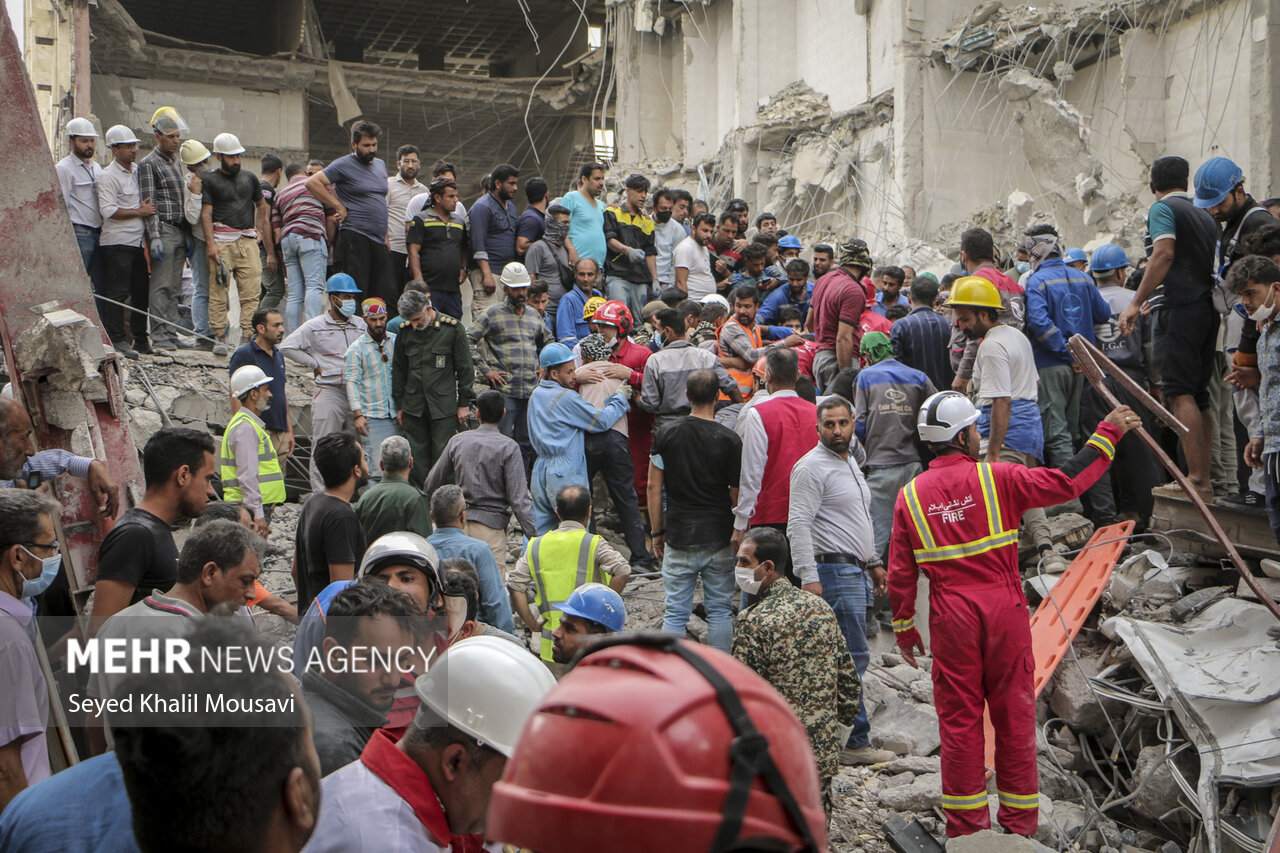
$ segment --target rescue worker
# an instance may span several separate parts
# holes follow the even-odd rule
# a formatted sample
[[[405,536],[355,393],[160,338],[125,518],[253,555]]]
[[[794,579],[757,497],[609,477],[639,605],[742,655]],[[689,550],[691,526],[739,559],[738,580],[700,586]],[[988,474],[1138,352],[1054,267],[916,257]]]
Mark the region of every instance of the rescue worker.
[[[329,278],[326,285],[328,311],[305,322],[286,337],[279,347],[285,357],[312,370],[315,378],[315,392],[313,397],[311,434],[313,445],[323,436],[346,429],[353,421],[353,414],[345,391],[344,356],[350,346],[366,331],[366,324],[358,314],[357,297],[360,291],[354,279],[346,273],[337,273]],[[314,493],[324,492],[325,485],[313,458],[310,464],[311,487]]]
[[[222,438],[219,461],[224,500],[239,502],[253,515],[253,529],[261,536],[267,536],[271,510],[286,501],[286,490],[282,468],[270,435],[265,428],[260,415],[270,407],[272,396],[270,388],[272,378],[256,365],[244,365],[233,374],[230,381],[231,392],[242,404],[228,423]]]
[[[1016,464],[979,462],[978,409],[960,393],[945,390],[926,399],[917,419],[918,434],[937,458],[902,490],[895,505],[888,577],[896,640],[904,659],[913,666],[925,649],[914,622],[918,575],[922,569],[930,580],[930,627],[934,652],[932,677],[942,745],[942,790],[948,837],[972,834],[991,826],[984,770],[983,707],[987,703],[999,745],[995,765],[999,803],[998,822],[1009,832],[1029,836],[1038,830],[1038,808],[1032,649],[1028,613],[1018,562],[1018,524],[1025,510],[1076,499],[1106,471],[1119,438],[1142,422],[1127,405],[1112,410],[1076,454],[1059,469],[1029,468]]]
[[[567,665],[579,654],[590,648],[602,637],[622,631],[626,617],[626,610],[621,596],[613,589],[603,584],[594,582],[584,584],[572,592],[568,599],[559,606],[559,624],[553,632],[552,654],[554,662]]]
[[[381,853],[388,850],[441,851],[480,851],[485,845],[487,812],[493,787],[514,751],[517,737],[540,701],[556,682],[531,656],[502,638],[481,636],[460,641],[449,648],[414,685],[421,703],[413,723],[398,740],[386,728],[374,732],[359,759],[327,776],[322,783],[323,808],[308,850],[312,853]]]
[[[703,853],[710,850],[826,851],[827,835],[818,776],[806,732],[785,701],[763,678],[726,654],[670,635],[634,635],[606,641],[586,656],[537,706],[501,779],[494,787],[486,836],[524,849],[562,853],[650,853]],[[566,765],[565,749],[573,750],[574,760]],[[739,749],[745,741],[759,748]]]
[[[572,350],[558,341],[543,348],[539,355],[539,362],[545,376],[534,390],[528,402],[528,431],[536,456],[532,474],[531,491],[534,521],[540,535],[549,531],[556,525],[555,497],[563,486],[573,484],[588,485],[583,432],[603,432],[627,412],[631,387],[625,384],[598,410],[574,391],[575,364]]]
[[[397,421],[410,443],[416,464],[409,474],[411,483],[420,488],[449,441],[469,419],[474,395],[475,372],[469,343],[464,329],[455,317],[435,310],[429,295],[415,290],[405,290],[396,307],[405,321],[400,328],[392,360],[391,398]]]
[[[799,346],[805,341],[785,327],[759,326],[755,319],[760,308],[760,296],[757,287],[742,284],[732,293],[733,315],[715,332],[720,354],[719,361],[736,380],[744,401],[749,400],[754,392],[755,382],[751,367],[773,348]]]
[[[567,600],[572,592],[588,582],[603,583],[620,592],[629,577],[630,567],[626,559],[600,536],[585,529],[591,513],[590,490],[584,485],[570,485],[561,489],[555,500],[561,522],[557,529],[531,539],[506,581],[513,607],[530,631],[541,634],[541,656],[544,661],[553,661],[553,633],[559,624],[561,603]],[[534,590],[533,604],[539,612],[532,611],[527,591],[531,585]]]

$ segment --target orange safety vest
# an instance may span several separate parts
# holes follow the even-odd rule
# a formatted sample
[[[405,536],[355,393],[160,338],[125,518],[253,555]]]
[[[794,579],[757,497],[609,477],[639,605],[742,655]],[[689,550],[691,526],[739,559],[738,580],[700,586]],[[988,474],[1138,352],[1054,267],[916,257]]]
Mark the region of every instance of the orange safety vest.
[[[755,379],[752,369],[755,365],[750,365],[746,371],[726,368],[730,375],[734,378],[740,389],[744,402],[751,398],[755,389]],[[763,340],[758,323],[753,325],[750,329],[744,329],[748,335],[753,348],[759,348],[763,346]],[[717,348],[719,345],[721,331],[731,322],[727,320],[716,332]],[[719,396],[722,401],[731,399],[722,391]],[[721,355],[731,355],[721,350]]]

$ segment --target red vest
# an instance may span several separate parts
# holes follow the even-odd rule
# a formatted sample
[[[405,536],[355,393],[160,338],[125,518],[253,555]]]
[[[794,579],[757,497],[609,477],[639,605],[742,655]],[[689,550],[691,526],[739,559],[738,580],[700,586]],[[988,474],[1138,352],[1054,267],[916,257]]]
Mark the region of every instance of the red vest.
[[[794,464],[817,444],[816,417],[816,405],[798,397],[786,397],[777,399],[770,399],[753,407],[761,419],[768,441],[768,452],[754,514],[751,519],[752,524],[784,524],[788,521],[789,506],[790,474]]]

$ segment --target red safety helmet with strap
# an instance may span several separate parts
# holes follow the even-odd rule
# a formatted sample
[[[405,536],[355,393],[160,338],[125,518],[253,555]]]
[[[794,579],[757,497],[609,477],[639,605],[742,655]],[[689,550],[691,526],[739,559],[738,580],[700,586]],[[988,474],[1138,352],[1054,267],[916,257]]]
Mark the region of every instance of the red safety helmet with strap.
[[[826,822],[818,773],[807,733],[783,698],[757,673],[727,654],[664,634],[629,634],[603,639],[545,696],[523,730],[501,780],[493,788],[486,835],[494,840],[548,853],[651,853],[724,853],[731,850],[821,851],[827,848]]]
[[[593,318],[594,323],[614,326],[619,329],[619,335],[626,335],[633,327],[633,319],[631,313],[623,302],[611,299],[598,307]]]

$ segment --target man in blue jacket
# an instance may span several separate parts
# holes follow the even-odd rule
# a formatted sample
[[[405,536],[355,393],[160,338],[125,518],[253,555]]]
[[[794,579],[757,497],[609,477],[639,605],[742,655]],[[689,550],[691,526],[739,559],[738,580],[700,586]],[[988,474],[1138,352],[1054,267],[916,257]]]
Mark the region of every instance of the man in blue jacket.
[[[1066,342],[1075,334],[1081,334],[1091,342],[1095,341],[1094,326],[1109,323],[1111,308],[1087,274],[1065,264],[1061,245],[1054,235],[1039,235],[1025,238],[1023,246],[1034,268],[1026,283],[1026,327],[1039,377],[1038,401],[1044,432],[1045,465],[1060,466],[1072,458],[1079,443],[1080,404],[1084,381],[1083,374],[1076,370]]]
[[[555,529],[559,523],[555,502],[557,493],[565,485],[589,485],[584,445],[585,432],[603,433],[629,411],[630,386],[625,384],[598,409],[574,391],[575,359],[571,348],[556,341],[540,351],[539,362],[545,374],[529,400],[528,427],[530,439],[537,454],[532,473],[531,491],[534,522],[539,536]]]

